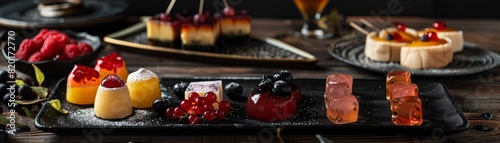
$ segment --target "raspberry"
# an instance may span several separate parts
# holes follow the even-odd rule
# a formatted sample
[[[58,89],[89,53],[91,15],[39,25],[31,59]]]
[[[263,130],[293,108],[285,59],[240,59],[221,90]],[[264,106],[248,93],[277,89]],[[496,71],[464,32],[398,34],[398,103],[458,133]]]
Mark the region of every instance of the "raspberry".
[[[28,60],[32,54],[40,50],[41,46],[36,42],[31,39],[26,39],[21,42],[19,49],[16,53],[15,57],[22,60]]]
[[[66,35],[60,34],[56,34],[58,35],[51,35],[47,37],[40,51],[45,56],[51,58],[53,58],[61,52],[63,52],[66,44],[68,40],[68,38]]]
[[[60,54],[56,56],[55,59],[55,60],[62,61],[67,60],[71,60],[64,55],[66,54]]]
[[[28,61],[31,62],[36,62],[45,60],[50,59],[50,57],[46,57],[45,55],[40,52],[37,52],[32,55],[30,57]]]
[[[77,44],[68,44],[65,46],[63,55],[69,60],[73,59],[78,57],[92,52],[92,48],[88,44],[84,43],[79,43]]]

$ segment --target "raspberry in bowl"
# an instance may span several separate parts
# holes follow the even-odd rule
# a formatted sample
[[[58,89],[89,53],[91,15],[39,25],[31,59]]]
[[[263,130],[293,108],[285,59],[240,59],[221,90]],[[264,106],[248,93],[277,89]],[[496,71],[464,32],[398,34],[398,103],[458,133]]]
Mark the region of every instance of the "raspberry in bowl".
[[[95,60],[103,48],[101,39],[97,36],[94,36],[84,32],[79,33],[66,30],[61,31],[57,30],[41,29],[38,34],[32,37],[26,37],[18,36],[14,42],[16,45],[14,50],[5,44],[1,47],[4,58],[8,61],[10,60],[15,62],[16,70],[23,73],[32,76],[36,76],[32,66],[34,64],[41,69],[46,77],[51,78],[59,78],[67,76],[71,71],[75,64],[89,66],[94,63]]]

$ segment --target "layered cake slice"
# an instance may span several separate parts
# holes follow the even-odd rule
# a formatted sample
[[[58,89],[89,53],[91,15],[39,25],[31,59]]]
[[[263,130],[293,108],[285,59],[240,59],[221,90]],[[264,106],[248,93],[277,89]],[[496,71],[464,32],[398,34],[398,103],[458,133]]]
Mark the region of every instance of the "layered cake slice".
[[[147,21],[147,37],[150,44],[153,45],[168,47],[179,47],[180,43],[180,31],[182,23],[182,17],[178,16],[172,17],[170,15],[163,13],[159,13],[152,18]]]
[[[218,35],[217,26],[217,22],[214,18],[209,16],[209,13],[204,13],[202,14],[197,14],[190,18],[184,23],[182,25],[181,29],[181,33],[182,49],[189,50],[201,51],[210,52],[220,52],[220,47],[216,46],[216,42]]]
[[[217,14],[217,18],[220,22],[220,34],[223,41],[227,43],[238,43],[248,39],[250,35],[251,31],[251,18],[249,14],[248,14],[246,10],[239,11],[237,12],[231,7],[226,7],[223,12],[222,14]]]

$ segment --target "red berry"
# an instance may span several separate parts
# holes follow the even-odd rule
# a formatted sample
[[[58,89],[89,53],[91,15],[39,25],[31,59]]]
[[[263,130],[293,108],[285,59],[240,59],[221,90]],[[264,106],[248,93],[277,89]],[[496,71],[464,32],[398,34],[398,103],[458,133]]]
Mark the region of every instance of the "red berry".
[[[16,58],[27,61],[30,57],[31,55],[40,50],[41,46],[41,45],[31,39],[26,39],[21,42],[21,43],[18,50],[15,55]]]
[[[175,107],[177,108],[174,108],[174,113],[175,117],[179,117],[180,118],[184,115],[184,111],[179,107]]]
[[[407,25],[398,22],[394,22],[394,24],[398,30],[403,31],[405,31],[407,27],[405,26]]]
[[[402,41],[403,40],[402,36],[398,33],[395,33],[393,34],[394,40],[398,41]]]
[[[217,98],[216,94],[212,92],[207,92],[205,95],[205,101],[207,104],[211,104],[216,102]]]
[[[35,52],[37,53],[32,54],[28,60],[28,62],[36,62],[50,59],[49,57],[45,57],[47,56],[45,55],[40,52]]]
[[[210,121],[214,119],[215,117],[214,111],[212,110],[208,110],[210,111],[205,111],[203,114],[203,118],[207,120],[208,121]]]
[[[181,101],[180,105],[181,109],[182,109],[187,112],[188,111],[192,108],[192,103],[188,100],[185,100]]]
[[[194,103],[196,102],[196,99],[200,97],[198,93],[194,92],[190,92],[192,93],[189,93],[188,98],[188,100]]]
[[[193,19],[195,23],[202,23],[206,21],[207,17],[202,14],[198,14],[194,15]]]
[[[221,110],[216,110],[215,113],[215,117],[220,120],[224,119],[225,117],[225,112]]]
[[[57,34],[59,35],[51,35],[48,37],[47,37],[40,50],[42,54],[46,56],[46,57],[53,58],[60,53],[64,51],[65,46],[67,43],[68,37],[61,34]]]
[[[191,124],[197,124],[199,120],[199,117],[196,115],[190,115],[188,118],[188,122]]]
[[[427,32],[426,34],[428,38],[429,41],[439,41],[439,39],[437,33],[433,32]]]
[[[227,6],[229,7],[225,7],[223,11],[223,14],[226,16],[234,16],[235,15],[235,11],[234,8]]]
[[[206,104],[206,99],[204,97],[200,97],[195,99],[195,104],[199,106],[202,106]]]
[[[193,108],[192,109],[196,112],[194,113],[200,115],[204,113],[205,111],[203,107],[204,106],[193,106]]]
[[[169,109],[168,107],[165,113],[166,117],[166,118],[171,119],[175,119],[176,117],[174,114],[174,108],[173,107],[169,107]]]
[[[435,29],[440,30],[442,30],[446,28],[446,23],[442,21],[436,21],[432,23],[432,25]]]
[[[229,111],[231,107],[230,103],[227,101],[224,100],[220,102],[219,105],[219,110],[221,110],[225,112]]]
[[[124,63],[124,61],[123,59],[118,53],[114,52],[106,56],[104,56],[102,57],[97,60],[97,65],[96,63],[95,69],[99,71],[100,69],[101,68],[109,70],[117,69],[118,67],[122,67]]]
[[[101,84],[103,87],[112,88],[116,88],[125,86],[125,82],[118,76],[115,74],[110,74],[105,77],[101,83]]]
[[[214,110],[214,106],[211,104],[207,104],[203,106],[203,109],[206,111],[213,111]]]

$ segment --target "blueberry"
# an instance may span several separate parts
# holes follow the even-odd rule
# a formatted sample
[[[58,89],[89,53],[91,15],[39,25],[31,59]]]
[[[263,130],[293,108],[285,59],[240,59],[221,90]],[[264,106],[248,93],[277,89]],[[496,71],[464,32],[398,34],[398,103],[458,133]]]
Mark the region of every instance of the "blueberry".
[[[429,41],[428,36],[426,35],[422,35],[421,37],[420,35],[420,40],[423,41]]]
[[[2,100],[4,104],[4,105],[8,107],[9,101],[10,99],[11,101],[11,99],[10,95],[11,97],[11,93],[6,93],[6,95],[5,93],[2,99]],[[14,100],[13,98],[12,100]]]
[[[493,118],[493,115],[490,113],[483,113],[479,116],[483,119],[489,120]]]
[[[267,81],[264,81],[260,83],[259,82],[259,86],[258,84],[260,90],[263,91],[268,91],[272,90],[273,84],[274,83],[270,80],[265,80]]]
[[[165,115],[165,111],[167,110],[167,108],[171,107],[171,101],[169,99],[163,98],[158,99],[154,100],[153,104],[153,108],[155,112],[159,114],[162,117],[166,116]]]
[[[236,98],[241,97],[243,90],[242,86],[239,84],[234,82],[230,82],[232,83],[226,84],[225,88],[225,92],[228,97],[232,98]]]
[[[292,82],[293,78],[292,74],[287,70],[280,70],[277,74],[278,77],[280,77],[276,79],[279,80],[283,80],[287,82]]]
[[[21,96],[20,100],[33,100],[37,98],[37,96],[33,91],[29,85],[25,84],[21,86],[20,86],[18,90],[18,94]]]
[[[385,38],[387,40],[393,40],[394,38],[395,37],[391,34],[387,34]]]
[[[278,94],[278,96],[284,97],[288,96],[291,91],[291,84],[283,80],[279,80],[275,82],[272,90],[277,94]]]
[[[270,75],[263,75],[261,81],[262,82],[266,81],[267,80],[271,80],[273,83],[275,81],[274,77]]]
[[[2,70],[1,72],[0,70],[0,83],[5,83],[10,80],[12,79],[8,76],[10,75],[6,70]]]
[[[178,83],[177,83],[173,86],[173,90],[174,94],[180,98],[184,98],[184,93],[187,87],[188,87],[188,83],[182,82]]]
[[[0,83],[0,95],[4,95],[8,92],[10,92],[6,89],[9,87],[8,84],[2,83]]]

